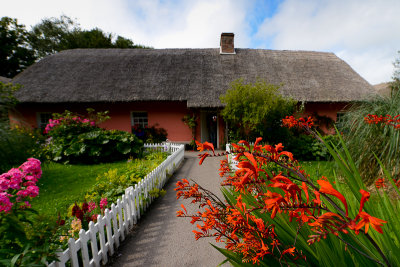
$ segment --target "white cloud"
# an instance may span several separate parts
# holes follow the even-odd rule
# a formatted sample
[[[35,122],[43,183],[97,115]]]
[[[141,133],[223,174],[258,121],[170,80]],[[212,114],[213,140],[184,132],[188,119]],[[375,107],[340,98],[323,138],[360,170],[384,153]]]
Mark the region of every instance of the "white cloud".
[[[218,47],[220,32],[236,32],[236,46],[250,46],[250,40],[247,36],[248,26],[245,20],[246,10],[249,5],[245,0],[205,0],[201,1],[191,0],[173,0],[169,1],[155,0],[137,0],[133,1],[125,0],[71,0],[67,1],[39,0],[34,1],[26,0],[9,1],[5,4],[6,8],[0,10],[0,17],[5,16],[16,18],[28,27],[38,23],[45,17],[58,17],[63,14],[76,19],[81,24],[82,28],[89,29],[98,27],[105,31],[110,32],[130,38],[136,43],[152,46],[156,48],[195,48]]]
[[[254,47],[256,43],[260,48],[329,51],[334,52],[348,63],[362,76],[373,84],[390,80],[393,70],[392,63],[397,56],[397,50],[400,50],[400,36],[397,31],[400,27],[400,0],[286,0],[282,2],[273,16],[264,20],[255,33],[250,24],[254,25],[254,18],[264,18],[276,1],[269,0],[268,4],[259,0],[116,0],[71,0],[67,1],[55,0],[17,0],[3,2],[0,17],[5,16],[16,18],[28,27],[38,23],[45,17],[58,17],[63,14],[76,19],[85,30],[98,27],[105,31],[130,38],[136,43],[161,48],[200,48],[219,47],[220,32],[235,32],[235,47]]]
[[[271,18],[267,18],[259,28],[256,37],[266,42],[272,43],[273,49],[285,49],[330,51],[334,52],[348,63],[362,76],[373,84],[391,80],[393,69],[392,63],[397,55],[396,51],[400,49],[400,35],[396,33],[400,26],[400,1],[350,0],[325,0],[321,1],[307,0],[302,1],[288,0],[281,4],[276,14]]]

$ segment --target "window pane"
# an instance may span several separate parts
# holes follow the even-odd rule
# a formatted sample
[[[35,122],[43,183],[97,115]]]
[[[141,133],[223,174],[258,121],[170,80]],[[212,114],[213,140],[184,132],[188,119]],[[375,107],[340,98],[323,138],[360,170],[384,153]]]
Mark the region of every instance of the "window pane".
[[[148,121],[147,112],[132,112],[132,126],[138,125],[139,126],[144,127],[148,126]]]

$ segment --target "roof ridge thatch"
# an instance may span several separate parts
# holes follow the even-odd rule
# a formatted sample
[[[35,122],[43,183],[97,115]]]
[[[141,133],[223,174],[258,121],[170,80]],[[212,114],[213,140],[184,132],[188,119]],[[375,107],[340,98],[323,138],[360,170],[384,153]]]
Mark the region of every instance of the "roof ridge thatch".
[[[218,97],[230,87],[230,83],[236,79],[243,78],[245,82],[254,82],[258,77],[274,84],[284,84],[280,90],[282,94],[300,101],[319,102],[344,102],[360,100],[375,92],[370,84],[361,77],[346,63],[331,52],[281,50],[247,49],[236,48],[236,54],[228,55],[219,55],[219,48],[185,49],[79,49],[67,50],[44,58],[15,77],[12,82],[23,84],[23,88],[16,94],[21,102],[55,103],[64,102],[113,102],[163,100],[187,101],[188,107],[222,107]]]

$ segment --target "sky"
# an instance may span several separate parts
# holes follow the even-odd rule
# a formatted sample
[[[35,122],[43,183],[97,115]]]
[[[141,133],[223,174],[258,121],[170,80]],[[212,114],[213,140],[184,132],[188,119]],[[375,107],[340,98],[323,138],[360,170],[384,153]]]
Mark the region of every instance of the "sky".
[[[220,33],[225,32],[235,32],[235,47],[244,48],[287,50],[300,50],[332,52],[345,61],[358,73],[371,84],[391,81],[394,69],[393,64],[394,60],[400,57],[400,0],[193,0],[34,0],[0,0],[0,17],[6,16],[18,19],[28,30],[44,18],[68,16],[78,21],[82,29],[91,29],[97,27],[108,33],[129,38],[135,43],[160,48],[215,48],[219,46]]]

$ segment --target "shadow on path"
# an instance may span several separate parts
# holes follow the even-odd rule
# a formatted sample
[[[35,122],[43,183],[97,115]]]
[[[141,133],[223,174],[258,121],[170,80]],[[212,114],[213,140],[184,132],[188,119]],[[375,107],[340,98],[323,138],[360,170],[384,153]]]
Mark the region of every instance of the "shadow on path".
[[[219,189],[221,180],[218,174],[219,162],[222,158],[208,158],[204,161],[203,165],[199,166],[196,152],[185,152],[185,158],[181,167],[168,181],[165,187],[167,194],[163,197],[158,199],[150,206],[133,231],[124,241],[108,266],[200,266],[216,266],[226,258],[210,245],[210,243],[223,247],[223,243],[216,243],[212,238],[203,238],[196,241],[192,232],[196,227],[190,223],[190,218],[180,218],[176,217],[176,211],[182,208],[179,205],[184,204],[189,213],[193,212],[195,207],[191,207],[188,200],[177,200],[174,189],[177,181],[184,178],[194,181],[221,197],[223,197]]]

